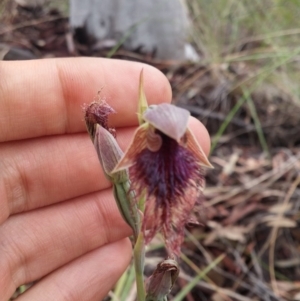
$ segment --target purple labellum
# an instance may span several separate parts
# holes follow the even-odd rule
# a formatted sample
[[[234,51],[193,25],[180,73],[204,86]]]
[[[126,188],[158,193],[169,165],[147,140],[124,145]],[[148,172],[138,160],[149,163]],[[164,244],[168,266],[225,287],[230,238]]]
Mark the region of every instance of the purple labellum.
[[[195,156],[190,150],[181,145],[176,141],[157,130],[157,134],[162,138],[162,144],[159,150],[154,152],[146,148],[139,153],[136,157],[135,164],[129,168],[131,178],[135,189],[140,193],[146,188],[147,196],[147,200],[143,226],[146,242],[149,242],[158,231],[161,230],[165,238],[169,252],[178,255],[182,241],[184,224],[188,219],[190,212],[194,206],[198,195],[203,187],[203,174]],[[149,227],[148,232],[146,227]]]

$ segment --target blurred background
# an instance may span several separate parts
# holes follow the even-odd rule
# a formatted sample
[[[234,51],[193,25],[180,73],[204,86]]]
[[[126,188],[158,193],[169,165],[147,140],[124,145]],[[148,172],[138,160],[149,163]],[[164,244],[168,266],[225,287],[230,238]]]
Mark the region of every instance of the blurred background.
[[[181,270],[180,276],[170,296],[172,301],[225,300],[249,301],[254,300],[300,300],[300,102],[300,0],[188,0],[184,1],[170,0],[152,1],[132,0],[124,2],[115,0],[90,1],[0,0],[0,60],[17,60],[59,57],[90,56],[114,58],[145,62],[158,68],[168,77],[173,89],[173,103],[188,110],[205,124],[212,138],[212,148],[210,159],[215,168],[207,173],[207,181],[200,212],[196,213],[201,222],[200,227],[186,227],[186,237],[180,262]],[[135,300],[133,269],[130,266],[106,300],[125,301]],[[146,272],[149,275],[166,254],[159,236],[148,249]],[[16,292],[16,296],[30,286],[25,284]]]

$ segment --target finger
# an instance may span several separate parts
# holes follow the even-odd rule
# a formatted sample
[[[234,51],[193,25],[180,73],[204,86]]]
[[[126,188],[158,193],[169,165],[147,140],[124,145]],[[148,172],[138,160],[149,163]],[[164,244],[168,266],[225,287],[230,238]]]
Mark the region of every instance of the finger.
[[[117,281],[128,265],[131,257],[131,243],[126,239],[105,246],[95,250],[79,258],[59,269],[47,276],[35,285],[18,299],[18,301],[54,301],[97,301],[102,300]]]
[[[0,227],[0,279],[1,287],[7,288],[8,293],[7,297],[13,294],[15,288],[22,284],[31,282],[37,280],[74,259],[82,255],[103,245],[125,238],[131,234],[131,230],[123,220],[120,215],[110,189],[101,192],[92,194],[69,201],[35,210],[25,213],[12,216]]]
[[[149,103],[171,102],[171,91],[169,83],[163,74],[153,67],[144,64],[117,60],[97,58],[72,58],[68,59],[54,59],[18,62],[0,62],[0,72],[1,76],[0,87],[0,111],[2,115],[0,119],[0,141],[8,141],[42,136],[85,131],[83,120],[82,105],[91,102],[99,90],[103,87],[102,94],[106,101],[119,113],[112,117],[112,126],[128,126],[137,124],[137,108],[139,73],[144,69],[145,90]]]
[[[73,134],[31,139],[15,142],[3,143],[0,146],[0,157],[4,159],[0,163],[0,188],[0,205],[2,209],[0,212],[0,225],[9,215],[30,210],[73,198],[82,195],[103,189],[108,188],[110,184],[104,175],[95,150],[91,141],[87,134]]]
[[[3,274],[0,273],[0,283],[4,283],[4,287],[10,287],[12,292],[15,288],[14,283],[20,284],[28,282],[41,277],[49,272],[56,267],[61,265],[72,258],[79,256],[99,243],[95,234],[99,228],[99,213],[104,212],[103,216],[107,217],[107,221],[114,224],[118,230],[117,233],[122,236],[124,230],[129,230],[120,217],[110,191],[106,191],[99,194],[99,198],[96,199],[93,195],[83,197],[76,201],[65,202],[61,205],[53,206],[19,215],[11,217],[7,222],[0,227],[0,253],[4,255],[0,257],[0,270]],[[201,144],[204,150],[208,152],[209,144],[209,137],[206,131],[198,121],[191,121],[190,125],[196,137],[201,139]],[[125,142],[132,138],[132,129],[124,129],[120,142],[123,148],[125,148]],[[90,229],[86,231],[86,224],[91,225]],[[79,246],[72,239],[82,242]],[[113,239],[114,235],[109,234],[108,237]],[[55,250],[53,253],[53,242],[55,242]],[[84,209],[86,205],[89,210]],[[120,221],[122,225],[117,225]],[[50,265],[45,263],[50,261]],[[71,248],[64,248],[67,246]]]
[[[104,175],[94,147],[87,134],[74,134],[31,139],[14,142],[2,143],[0,147],[0,157],[4,158],[0,163],[0,205],[2,210],[0,210],[0,224],[11,214],[19,213],[73,198],[78,196],[97,191],[110,187],[111,185]],[[121,147],[125,149],[135,130],[135,128],[118,129],[118,134],[117,139]]]
[[[36,139],[19,142],[2,144],[0,151],[0,156],[6,159],[1,161],[1,166],[0,183],[4,184],[0,191],[2,208],[0,215],[0,222],[4,221],[10,214],[16,213],[40,207],[106,188],[110,186],[103,173],[97,158],[94,148],[87,135],[83,134],[71,135]],[[208,152],[209,144],[209,137],[207,131],[199,121],[192,119],[190,124],[195,134],[199,139],[204,151]],[[125,149],[127,144],[132,138],[135,128],[129,128],[118,130],[118,140],[122,148]]]
[[[3,186],[0,189],[0,203],[2,210],[0,210],[0,224],[11,214],[34,209],[89,193],[110,187],[110,184],[106,179],[103,173],[93,146],[87,134],[74,134],[27,140],[20,142],[3,143],[0,148],[0,157],[4,158],[0,163],[0,168],[2,171],[0,175],[0,182]],[[198,139],[205,152],[208,153],[210,142],[208,133],[204,126],[196,119],[191,119],[190,126]],[[117,139],[122,149],[125,150],[134,133],[135,128],[126,128],[124,129],[119,129]]]
[[[207,130],[203,124],[197,119],[193,117],[191,117],[189,121],[189,126],[190,128],[193,132],[201,147],[206,155],[208,156],[210,152],[211,142],[209,134]]]

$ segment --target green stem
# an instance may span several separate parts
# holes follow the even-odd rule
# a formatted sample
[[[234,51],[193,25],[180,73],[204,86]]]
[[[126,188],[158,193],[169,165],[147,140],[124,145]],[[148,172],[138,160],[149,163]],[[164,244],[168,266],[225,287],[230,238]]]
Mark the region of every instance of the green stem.
[[[140,231],[135,245],[133,255],[134,253],[134,263],[136,275],[137,293],[137,301],[145,301],[145,293],[144,278],[143,274],[144,268],[145,246],[144,241],[144,236],[142,231]]]

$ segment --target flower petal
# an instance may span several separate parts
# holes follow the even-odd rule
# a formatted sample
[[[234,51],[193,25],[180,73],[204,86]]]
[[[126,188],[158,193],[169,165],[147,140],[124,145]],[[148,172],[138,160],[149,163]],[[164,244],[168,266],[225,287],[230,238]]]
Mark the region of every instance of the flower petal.
[[[136,155],[141,152],[141,151],[147,147],[147,133],[149,125],[148,123],[145,123],[139,127],[136,131],[133,139],[125,153],[123,157],[115,167],[112,171],[112,173],[114,173],[127,168],[135,164]]]
[[[186,147],[195,155],[198,160],[200,165],[206,167],[210,168],[214,168],[209,161],[206,155],[197,141],[195,137],[188,127],[187,129],[186,132],[186,139],[187,143]]]
[[[109,128],[108,123],[108,116],[117,112],[109,105],[104,101],[98,102],[94,101],[88,105],[86,104],[83,105],[83,109],[85,113],[84,119],[86,124],[87,130],[93,142],[94,138],[96,129],[95,124],[99,124],[107,130],[113,135],[115,136],[115,129],[111,128]]]
[[[127,177],[126,172],[120,172],[112,175],[112,171],[122,157],[123,153],[116,141],[114,137],[105,129],[101,126],[97,124],[95,128],[94,145],[98,155],[99,160],[101,164],[105,174],[111,181],[116,182],[123,182]]]
[[[176,140],[178,143],[186,131],[190,114],[187,110],[183,109],[167,103],[163,103],[155,106],[150,107],[144,114],[144,119],[156,128],[166,135]]]

